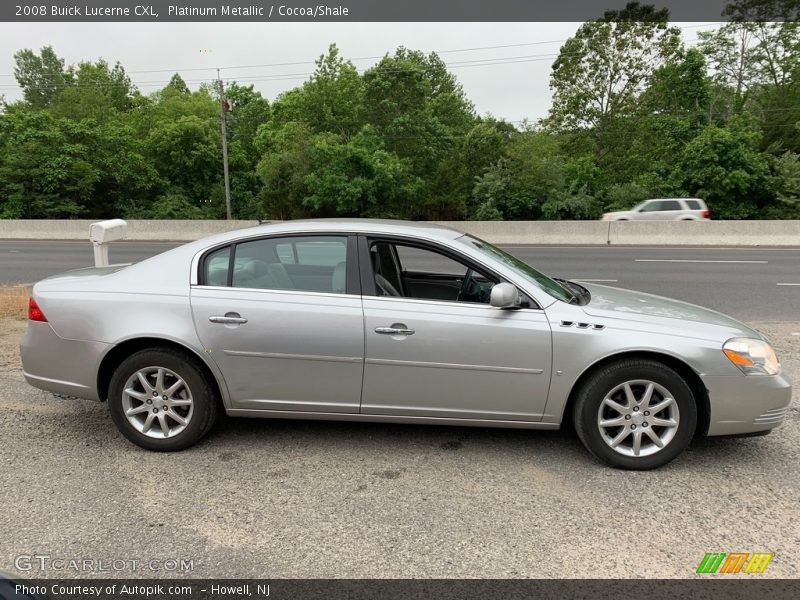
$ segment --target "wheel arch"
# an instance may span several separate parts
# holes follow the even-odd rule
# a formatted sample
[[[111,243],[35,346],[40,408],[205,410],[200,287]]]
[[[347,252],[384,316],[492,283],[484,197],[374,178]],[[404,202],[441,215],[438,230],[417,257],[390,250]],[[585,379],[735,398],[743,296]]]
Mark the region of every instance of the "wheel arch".
[[[609,364],[628,359],[648,359],[660,362],[673,369],[684,379],[691,389],[697,408],[697,421],[695,436],[703,436],[707,433],[710,421],[710,404],[708,392],[702,380],[695,370],[683,360],[672,355],[655,351],[635,350],[613,354],[599,359],[584,370],[572,386],[562,416],[562,426],[565,421],[565,417],[572,415],[576,397],[579,391],[586,381],[598,370]]]
[[[224,384],[207,362],[206,358],[190,347],[174,340],[150,336],[127,339],[118,343],[104,355],[98,368],[97,377],[97,392],[101,402],[108,399],[108,390],[113,373],[126,358],[141,350],[159,348],[167,348],[181,352],[195,358],[198,365],[205,373],[209,381],[214,388],[220,401],[225,405],[226,399]]]

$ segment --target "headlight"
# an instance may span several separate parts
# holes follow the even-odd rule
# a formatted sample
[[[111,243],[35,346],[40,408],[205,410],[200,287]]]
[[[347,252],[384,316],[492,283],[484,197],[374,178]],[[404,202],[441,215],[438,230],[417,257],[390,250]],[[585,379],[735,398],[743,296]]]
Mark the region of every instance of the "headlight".
[[[774,351],[769,344],[762,340],[746,338],[734,338],[723,344],[723,351],[727,358],[746,375],[777,375],[780,371],[780,364]]]

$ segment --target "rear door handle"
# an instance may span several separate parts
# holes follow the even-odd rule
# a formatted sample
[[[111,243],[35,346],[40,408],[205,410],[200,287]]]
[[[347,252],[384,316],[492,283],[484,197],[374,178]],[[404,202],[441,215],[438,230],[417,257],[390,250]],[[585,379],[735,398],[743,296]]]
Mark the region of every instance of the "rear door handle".
[[[245,318],[241,317],[239,313],[233,312],[227,312],[224,316],[214,315],[209,317],[209,321],[213,323],[224,324],[244,324],[249,321]]]
[[[390,326],[386,327],[376,327],[374,331],[379,334],[390,335],[402,335],[409,336],[414,334],[416,332],[412,329],[408,328],[405,324],[401,323],[395,323]]]

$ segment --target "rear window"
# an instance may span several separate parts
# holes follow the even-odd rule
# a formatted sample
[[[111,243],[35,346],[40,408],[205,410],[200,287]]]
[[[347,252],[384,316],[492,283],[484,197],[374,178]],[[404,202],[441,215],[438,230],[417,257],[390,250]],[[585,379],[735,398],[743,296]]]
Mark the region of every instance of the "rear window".
[[[674,211],[681,210],[681,206],[678,200],[662,200],[660,210],[665,211]]]
[[[694,210],[701,210],[701,207],[699,201],[695,200],[686,200],[686,203],[689,209]]]

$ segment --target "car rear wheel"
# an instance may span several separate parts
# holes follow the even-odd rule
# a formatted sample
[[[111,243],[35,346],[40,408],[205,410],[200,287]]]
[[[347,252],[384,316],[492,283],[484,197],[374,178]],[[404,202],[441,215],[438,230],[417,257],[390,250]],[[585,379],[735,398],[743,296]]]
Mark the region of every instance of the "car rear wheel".
[[[216,394],[206,375],[194,358],[171,349],[161,348],[143,350],[135,353],[123,361],[112,376],[109,388],[109,407],[112,419],[122,434],[132,442],[146,449],[160,451],[175,451],[189,447],[204,437],[213,425],[218,411]]]
[[[574,416],[575,429],[582,442],[590,452],[603,461],[617,468],[640,470],[657,468],[676,458],[688,445],[694,433],[697,420],[697,409],[691,389],[680,375],[664,364],[650,360],[623,360],[601,367],[583,386],[576,397]]]

